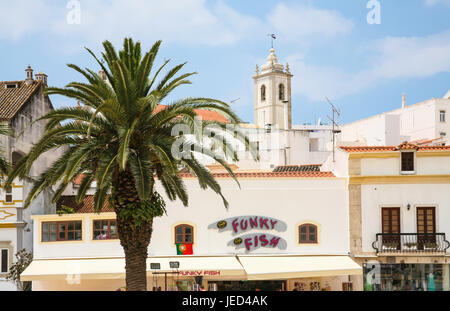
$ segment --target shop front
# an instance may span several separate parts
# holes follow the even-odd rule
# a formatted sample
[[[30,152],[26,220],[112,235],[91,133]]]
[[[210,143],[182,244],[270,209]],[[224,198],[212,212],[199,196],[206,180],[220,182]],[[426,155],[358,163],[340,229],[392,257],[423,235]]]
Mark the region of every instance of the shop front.
[[[362,267],[349,258],[348,221],[346,179],[332,177],[322,178],[297,177],[288,174],[284,177],[259,176],[240,179],[242,188],[237,187],[231,177],[225,177],[220,180],[230,204],[229,210],[224,209],[218,195],[202,190],[195,179],[186,179],[187,186],[190,190],[190,205],[187,209],[178,201],[171,203],[171,212],[166,216],[155,219],[147,264],[147,290],[152,291],[186,291],[198,290],[223,291],[230,290],[337,291],[362,289]],[[125,265],[124,252],[116,235],[105,239],[97,239],[99,232],[116,232],[116,213],[108,212],[97,214],[85,207],[90,212],[62,215],[33,215],[34,260],[22,275],[22,281],[32,281],[33,290],[117,290],[125,287]],[[64,239],[52,240],[51,230],[45,228],[63,227],[74,224],[77,229],[77,239],[73,240],[67,235]]]
[[[436,264],[364,264],[364,289],[367,291],[450,291],[450,264]]]
[[[296,290],[301,291],[342,290],[349,277],[362,274],[362,268],[347,256],[302,256],[296,255],[274,256],[254,256],[250,255],[238,256],[187,256],[153,257],[147,259],[147,266],[148,290],[159,291],[194,291],[198,290],[221,291],[231,290],[236,291],[287,291]],[[22,281],[33,281],[33,290],[118,290],[125,287],[125,262],[123,258],[105,258],[101,259],[70,259],[36,260],[21,274]]]

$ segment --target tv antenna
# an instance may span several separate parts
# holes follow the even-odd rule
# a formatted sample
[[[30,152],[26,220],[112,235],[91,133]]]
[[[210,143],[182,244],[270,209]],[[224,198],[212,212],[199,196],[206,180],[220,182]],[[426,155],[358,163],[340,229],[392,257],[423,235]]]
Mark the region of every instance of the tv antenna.
[[[239,98],[236,99],[232,100],[231,99],[230,103],[233,104],[239,100],[241,99]]]
[[[275,39],[276,39],[276,35],[274,34],[268,34],[266,35],[271,37],[271,46],[272,50],[274,46],[273,44]]]
[[[335,128],[340,126],[336,123],[336,119],[335,116],[339,117],[341,115],[341,111],[336,108],[333,104],[328,98],[329,97],[325,97],[325,98],[332,108],[332,118],[330,118],[327,114],[328,119],[332,122],[332,131],[333,151],[333,162],[335,162],[335,135],[336,133],[340,133],[340,130],[335,130],[337,129]]]

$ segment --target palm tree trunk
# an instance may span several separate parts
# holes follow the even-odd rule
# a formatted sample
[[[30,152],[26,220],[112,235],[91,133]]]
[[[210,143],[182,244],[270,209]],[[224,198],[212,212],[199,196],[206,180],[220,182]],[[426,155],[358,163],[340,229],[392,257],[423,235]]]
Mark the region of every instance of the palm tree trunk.
[[[127,291],[143,291],[147,290],[147,268],[146,261],[148,254],[148,246],[150,242],[152,231],[152,220],[140,223],[136,225],[134,220],[131,216],[127,216],[120,212],[125,209],[129,209],[140,203],[132,174],[128,171],[124,171],[119,173],[113,187],[113,193],[114,207],[117,217],[118,230],[120,242],[124,250],[126,264],[125,268],[126,272],[126,285]],[[126,213],[128,215],[132,213]]]

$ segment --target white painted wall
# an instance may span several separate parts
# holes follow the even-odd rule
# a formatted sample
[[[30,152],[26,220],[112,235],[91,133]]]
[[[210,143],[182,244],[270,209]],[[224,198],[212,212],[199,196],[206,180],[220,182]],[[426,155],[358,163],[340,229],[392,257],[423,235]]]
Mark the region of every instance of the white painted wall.
[[[357,142],[361,145],[371,145],[375,146],[388,145],[398,145],[405,141],[412,141],[426,139],[434,139],[440,137],[440,132],[447,133],[445,142],[447,142],[450,134],[450,99],[445,99],[433,98],[423,102],[380,114],[342,126],[342,142]],[[446,111],[446,122],[440,122],[439,113],[441,110]]]
[[[287,250],[261,248],[253,253],[301,254],[305,255],[316,254],[347,254],[349,250],[348,205],[348,196],[344,179],[331,178],[307,179],[270,178],[248,179],[240,178],[241,191],[232,179],[219,179],[225,196],[231,205],[227,211],[222,203],[221,198],[211,191],[201,190],[196,179],[186,179],[186,185],[189,190],[190,202],[188,207],[183,207],[180,202],[169,202],[167,207],[168,215],[155,220],[152,240],[149,249],[149,255],[176,255],[176,249],[173,243],[173,226],[180,223],[187,223],[195,226],[194,247],[194,255],[232,254],[244,252],[226,245],[234,237],[229,231],[221,233],[214,229],[208,229],[208,225],[224,219],[236,216],[257,215],[275,218],[288,224],[287,232],[266,231],[255,230],[251,232],[265,232],[279,236],[287,241]],[[34,248],[35,258],[105,257],[124,255],[118,241],[91,241],[90,222],[89,218],[95,216],[91,214],[63,215],[55,219],[84,219],[84,242],[59,242],[43,243],[39,242],[39,222],[49,218],[45,215],[34,217]],[[319,224],[319,245],[297,245],[297,225],[304,222]]]
[[[376,238],[376,234],[382,232],[381,221],[381,207],[400,207],[401,211],[401,232],[406,233],[416,233],[416,208],[419,206],[431,207],[436,206],[436,228],[437,232],[447,233],[447,241],[449,238],[448,234],[450,231],[450,201],[448,200],[450,191],[450,184],[392,184],[390,185],[363,185],[361,189],[362,213],[362,238],[363,252],[373,252],[372,243]],[[410,210],[406,210],[409,203],[411,205]]]
[[[398,157],[380,158],[367,158],[361,159],[361,175],[366,176],[388,176],[399,175],[401,168],[400,163],[401,161],[399,153]],[[416,156],[415,161],[415,169],[417,175],[431,175],[450,174],[450,157],[428,157]],[[419,152],[419,154],[426,153],[424,152]]]

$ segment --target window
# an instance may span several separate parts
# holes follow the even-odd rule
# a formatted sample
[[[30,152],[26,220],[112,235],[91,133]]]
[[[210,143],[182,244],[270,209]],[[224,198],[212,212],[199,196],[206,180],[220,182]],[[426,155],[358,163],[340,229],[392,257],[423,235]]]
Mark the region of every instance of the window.
[[[418,250],[424,250],[424,247],[428,247],[435,248],[437,247],[436,235],[433,233],[436,233],[436,211],[435,207],[417,207],[417,212],[416,216],[417,222],[417,229],[418,237],[417,235]]]
[[[279,87],[279,100],[284,100],[285,98],[285,88],[283,84],[280,84]]]
[[[93,239],[95,240],[99,240],[118,239],[117,222],[117,221],[113,219],[111,220],[94,220],[93,223]]]
[[[63,221],[61,222],[46,222],[42,223],[42,242],[57,241],[75,241],[82,240],[82,221]]]
[[[402,152],[401,155],[401,168],[402,172],[413,172],[414,170],[414,152]]]
[[[446,122],[446,112],[442,110],[440,112],[440,122]]]
[[[399,234],[400,232],[400,208],[382,208],[382,233],[389,234]]]
[[[0,273],[8,273],[8,265],[9,267],[8,260],[9,250],[7,249],[1,249],[0,266]]]
[[[436,216],[435,207],[417,207],[417,233],[423,233],[428,234],[437,232],[436,231]]]
[[[261,100],[264,101],[265,101],[266,97],[266,89],[265,85],[262,85],[261,88]]]
[[[193,227],[189,225],[183,224],[175,227],[175,243],[182,243],[193,244]]]
[[[5,202],[7,203],[11,203],[13,202],[12,195],[12,188],[11,186],[5,189],[6,192],[5,197]]]
[[[440,132],[440,137],[442,138],[446,137],[446,133],[444,132]]]
[[[316,244],[318,240],[317,237],[317,226],[312,224],[304,224],[300,226],[299,227],[299,243],[302,244]]]

